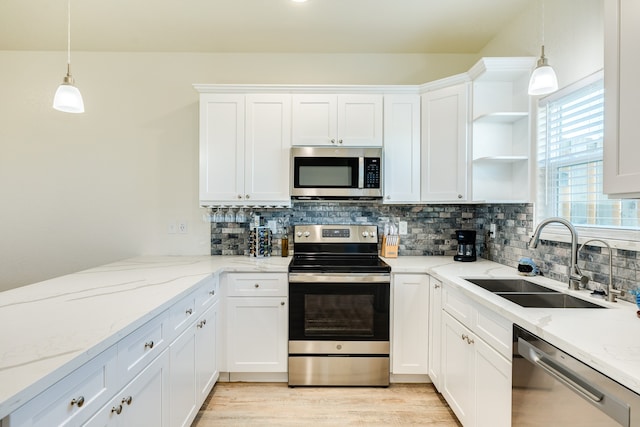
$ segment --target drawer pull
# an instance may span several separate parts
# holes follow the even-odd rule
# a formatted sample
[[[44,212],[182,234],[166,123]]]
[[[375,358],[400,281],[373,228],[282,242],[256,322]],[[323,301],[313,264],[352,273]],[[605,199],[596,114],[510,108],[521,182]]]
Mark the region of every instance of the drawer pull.
[[[214,296],[215,294],[215,290],[211,290],[210,292],[209,290],[209,295]]]
[[[82,407],[85,401],[85,397],[81,396],[80,397],[72,399],[70,403],[73,407],[73,405],[77,405],[78,407]]]
[[[150,342],[146,342],[144,346],[146,350],[146,348],[152,349],[154,346],[154,342],[152,341],[148,341]]]
[[[132,396],[129,396],[122,399],[122,404],[124,404],[131,405],[132,401]]]
[[[467,340],[465,341],[469,344],[473,344],[474,342],[474,340],[470,338],[469,337],[468,335],[464,334],[462,334],[462,340]]]
[[[114,413],[114,411],[117,415],[121,414],[123,408],[122,405],[118,405],[117,407],[112,407],[111,412]]]
[[[191,315],[193,313],[193,309],[190,308],[186,310],[186,314],[189,315]]]
[[[197,324],[198,329],[199,328],[203,328],[204,325],[206,325],[206,320],[203,320]]]

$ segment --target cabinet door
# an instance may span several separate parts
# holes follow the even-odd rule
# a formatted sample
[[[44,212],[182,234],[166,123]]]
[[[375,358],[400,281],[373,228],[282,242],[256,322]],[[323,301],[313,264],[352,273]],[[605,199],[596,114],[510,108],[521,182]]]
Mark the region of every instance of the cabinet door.
[[[229,297],[227,301],[228,319],[227,328],[228,372],[287,372],[288,341],[286,297]]]
[[[511,363],[481,339],[476,339],[473,345],[475,349],[475,405],[475,425],[481,427],[511,427],[511,403],[512,371]]]
[[[172,343],[170,347],[170,415],[171,419],[170,423],[170,427],[186,426],[190,425],[196,414],[199,407],[196,397],[196,327],[192,324],[189,328]]]
[[[383,99],[381,95],[339,95],[337,109],[338,145],[355,146],[382,146],[383,136]]]
[[[289,150],[291,143],[291,96],[278,94],[246,95],[245,161],[244,165],[245,177],[244,198],[249,201],[280,201],[289,203]]]
[[[230,201],[237,201],[244,197],[244,128],[245,121],[244,112],[244,95],[214,94],[201,94],[200,101],[200,203]]]
[[[218,362],[217,358],[219,334],[218,333],[218,313],[219,302],[216,301],[198,320],[196,324],[196,398],[200,405],[205,400],[218,378]]]
[[[395,274],[393,281],[393,312],[392,373],[397,374],[427,374],[429,311],[429,276],[422,274]]]
[[[468,99],[469,84],[465,83],[425,93],[422,97],[422,135],[421,158],[422,169],[421,188],[421,200],[426,201],[462,201],[467,200],[468,154],[468,112],[469,108]]]
[[[441,390],[441,361],[442,345],[441,341],[442,329],[442,283],[434,278],[430,278],[430,282],[429,287],[430,291],[429,300],[429,329],[428,362],[428,374],[436,389]]]
[[[324,94],[299,94],[292,96],[292,145],[337,145],[337,96]]]
[[[88,421],[84,426],[90,427],[113,426],[144,426],[165,427],[169,425],[169,350],[165,351],[153,361],[120,392]]]
[[[637,78],[640,68],[640,58],[637,53],[637,47],[640,43],[640,29],[637,24],[637,17],[640,13],[640,2],[629,0],[614,0],[605,2],[605,117],[604,172],[604,193],[621,197],[640,198],[640,147],[637,142],[640,138],[640,129],[637,125],[637,102],[640,97],[640,85]]]
[[[384,202],[397,202],[420,201],[420,97],[416,95],[393,95],[384,97]]]
[[[443,326],[442,333],[442,384],[441,391],[447,402],[463,425],[467,426],[473,424],[474,384],[474,350],[464,337],[474,338],[469,330],[444,311],[442,315]]]

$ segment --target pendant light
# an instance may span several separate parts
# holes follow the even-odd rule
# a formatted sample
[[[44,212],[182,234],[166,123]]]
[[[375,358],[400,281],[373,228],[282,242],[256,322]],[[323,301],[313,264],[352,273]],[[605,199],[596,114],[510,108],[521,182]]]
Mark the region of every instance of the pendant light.
[[[554,92],[558,89],[558,83],[556,74],[552,67],[548,63],[547,59],[544,52],[544,3],[542,3],[542,40],[541,57],[538,59],[536,67],[532,73],[530,78],[528,92],[529,95],[545,95]]]
[[[71,52],[71,25],[70,4],[71,0],[68,0],[68,20],[67,37],[68,41],[67,46],[67,73],[63,80],[62,84],[58,88],[55,94],[53,104],[53,108],[60,111],[72,113],[84,113],[84,105],[82,96],[79,90],[74,84],[74,80],[70,72]]]

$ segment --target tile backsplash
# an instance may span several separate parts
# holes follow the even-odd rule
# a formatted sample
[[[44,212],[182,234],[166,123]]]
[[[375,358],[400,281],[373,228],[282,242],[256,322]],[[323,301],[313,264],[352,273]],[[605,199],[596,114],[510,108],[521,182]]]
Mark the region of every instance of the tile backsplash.
[[[537,249],[531,250],[526,247],[533,230],[533,204],[439,205],[385,205],[376,203],[320,202],[300,202],[296,201],[290,209],[247,209],[247,220],[250,213],[259,215],[267,221],[272,220],[276,222],[278,231],[273,238],[273,256],[280,256],[281,231],[285,225],[306,224],[376,224],[381,231],[386,222],[407,221],[408,234],[400,237],[399,256],[443,255],[454,256],[456,249],[455,231],[461,229],[473,229],[477,231],[476,247],[478,256],[516,268],[521,257],[530,257],[534,259],[543,275],[562,282],[567,282],[567,267],[570,257],[570,245],[566,243],[546,241],[542,240]],[[211,222],[211,255],[248,255],[249,223],[223,222]],[[639,278],[640,252],[613,249],[614,286],[624,289],[636,289]],[[579,265],[583,272],[592,278],[589,288],[608,283],[608,252],[597,247],[586,247],[580,254]],[[490,224],[496,224],[496,235],[488,238]],[[622,298],[632,301],[631,295]]]

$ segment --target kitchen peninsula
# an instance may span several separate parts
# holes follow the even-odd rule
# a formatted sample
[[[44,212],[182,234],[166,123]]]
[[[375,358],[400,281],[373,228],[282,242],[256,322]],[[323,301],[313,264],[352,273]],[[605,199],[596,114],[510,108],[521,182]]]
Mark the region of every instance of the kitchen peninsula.
[[[258,259],[238,256],[198,257],[138,257],[1,293],[0,320],[4,324],[0,337],[2,352],[0,371],[0,418],[7,416],[96,357],[100,356],[176,305],[208,279],[221,277],[230,273],[286,273],[289,259],[277,257]],[[519,324],[634,391],[640,394],[640,345],[632,337],[640,336],[640,322],[635,315],[635,305],[626,302],[612,303],[597,301],[609,309],[597,310],[524,308],[506,301],[464,280],[465,277],[518,277],[515,269],[483,259],[473,263],[456,263],[449,257],[401,257],[387,260],[392,268],[392,274],[427,274],[447,284],[478,304],[512,322]],[[565,292],[566,284],[536,276],[533,281]],[[573,291],[588,299],[587,291]],[[225,290],[219,289],[223,308]]]

